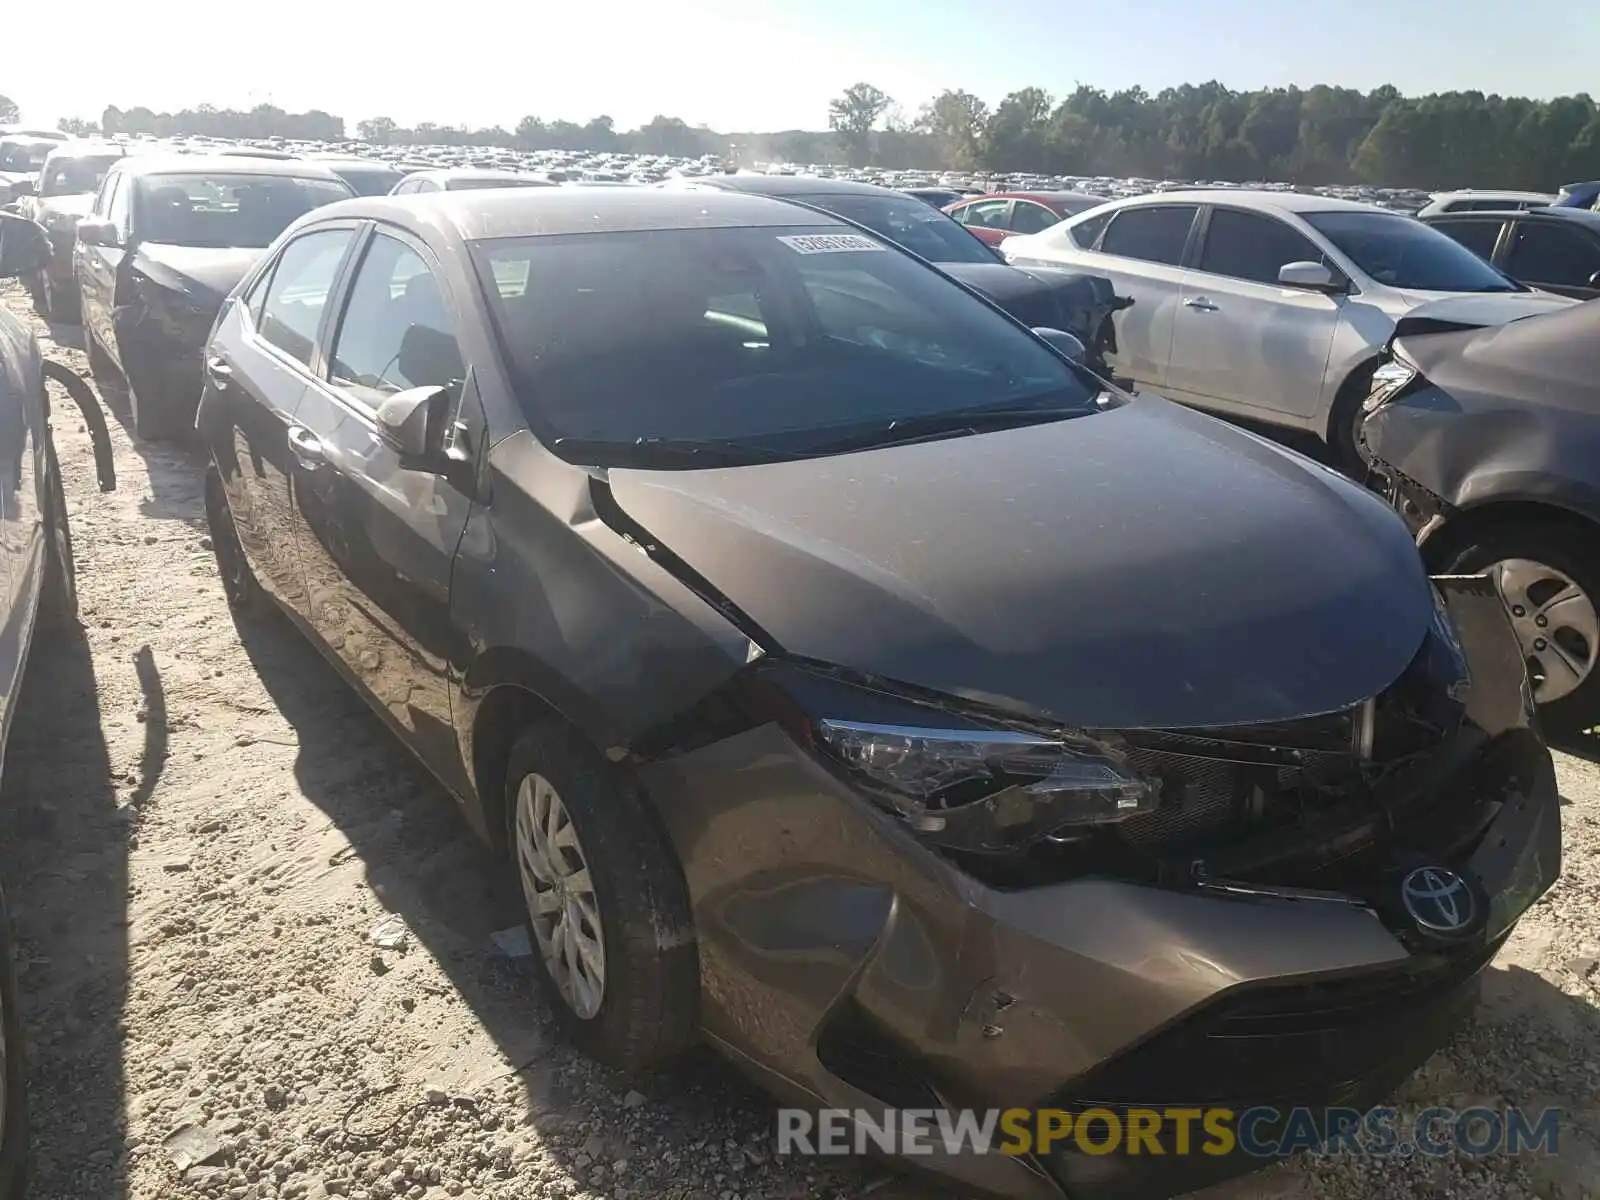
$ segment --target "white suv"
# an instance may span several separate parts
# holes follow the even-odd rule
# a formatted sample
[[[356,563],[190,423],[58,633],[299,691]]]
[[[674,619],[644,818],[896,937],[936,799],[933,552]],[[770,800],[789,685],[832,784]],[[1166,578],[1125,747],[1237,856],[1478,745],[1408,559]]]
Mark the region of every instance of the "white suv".
[[[1117,318],[1115,371],[1137,385],[1202,409],[1314,433],[1327,441],[1345,466],[1358,467],[1353,430],[1374,369],[1402,316],[1465,326],[1491,326],[1575,302],[1518,285],[1439,231],[1412,217],[1374,206],[1303,194],[1233,190],[1162,192],[1111,202],[1036,234],[1010,237],[997,248],[1013,266],[1072,267],[1108,277],[1134,304]]]

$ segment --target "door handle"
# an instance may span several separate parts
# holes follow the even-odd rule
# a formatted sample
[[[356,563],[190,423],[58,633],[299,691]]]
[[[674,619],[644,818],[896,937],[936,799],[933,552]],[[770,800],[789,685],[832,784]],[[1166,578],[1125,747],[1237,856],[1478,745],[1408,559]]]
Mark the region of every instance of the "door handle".
[[[289,429],[287,436],[289,445],[297,460],[305,467],[315,468],[324,464],[326,460],[324,450],[319,438],[309,430],[302,427],[294,426]]]
[[[226,387],[231,381],[233,369],[221,356],[211,355],[206,359],[206,371],[213,383],[219,388]]]
[[[1217,306],[1208,299],[1204,297],[1196,297],[1187,299],[1183,302],[1184,306],[1201,311],[1217,311]]]

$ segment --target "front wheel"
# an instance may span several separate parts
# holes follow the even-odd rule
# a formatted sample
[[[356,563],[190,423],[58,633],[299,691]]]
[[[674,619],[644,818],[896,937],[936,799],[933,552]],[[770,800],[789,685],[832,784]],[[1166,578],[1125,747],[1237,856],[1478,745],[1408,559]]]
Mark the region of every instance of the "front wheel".
[[[685,1049],[696,1035],[698,998],[698,958],[687,892],[678,861],[644,794],[578,736],[560,723],[530,726],[515,743],[509,757],[505,788],[508,845],[520,883],[540,981],[561,1024],[581,1050],[607,1065],[635,1071],[657,1066]]]
[[[1447,569],[1455,573],[1489,573],[1496,581],[1521,645],[1542,724],[1552,730],[1568,732],[1600,724],[1600,671],[1595,670],[1600,654],[1600,533],[1578,524],[1508,525],[1487,528],[1453,556]]]
[[[213,551],[229,607],[237,617],[247,619],[258,618],[268,610],[269,602],[249,563],[227,500],[219,469],[213,462],[206,470],[204,484],[204,502]]]
[[[39,619],[41,626],[52,631],[74,628],[78,619],[78,599],[73,545],[61,471],[52,441],[45,450],[49,478],[43,515],[46,543],[43,580]]]

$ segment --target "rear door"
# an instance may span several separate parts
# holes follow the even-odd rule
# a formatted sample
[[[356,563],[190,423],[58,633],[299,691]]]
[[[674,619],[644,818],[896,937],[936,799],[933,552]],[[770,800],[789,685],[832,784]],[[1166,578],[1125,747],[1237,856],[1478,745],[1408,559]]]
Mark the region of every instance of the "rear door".
[[[1600,232],[1578,227],[1569,227],[1565,221],[1553,220],[1517,220],[1509,240],[1503,269],[1514,278],[1531,286],[1584,300],[1600,297]]]
[[[449,602],[450,571],[473,501],[440,476],[401,467],[397,453],[379,437],[374,414],[385,399],[399,391],[423,385],[449,388],[458,410],[472,389],[457,337],[462,307],[437,259],[424,244],[389,226],[378,226],[360,251],[331,340],[327,364],[307,390],[291,429],[294,518],[309,588],[309,617],[319,635],[426,761],[451,785],[460,788],[461,761],[451,718],[449,680],[452,643]]]
[[[355,222],[320,227],[296,236],[265,266],[244,298],[225,309],[207,347],[204,386],[197,425],[219,471],[241,543],[263,588],[293,611],[306,612],[305,582],[296,547],[289,487],[294,448],[288,437],[307,384],[319,362],[318,350],[331,296],[358,231]]]
[[[1014,201],[1008,224],[1009,232],[1016,234],[1031,234],[1040,232],[1058,223],[1063,218],[1049,207],[1035,201],[1020,199]]]
[[[1319,412],[1321,387],[1344,299],[1314,290],[1285,287],[1277,281],[1281,267],[1292,262],[1324,262],[1323,254],[1306,236],[1274,215],[1214,206],[1204,219],[1195,267],[1186,274],[1175,319],[1165,390],[1175,399],[1220,411],[1296,425],[1312,422]]]
[[[1146,387],[1165,388],[1176,318],[1187,273],[1183,264],[1199,209],[1199,205],[1177,203],[1136,205],[1114,210],[1091,247],[1072,254],[1072,267],[1110,278],[1118,295],[1133,298],[1133,305],[1119,314],[1116,337],[1118,349],[1113,361],[1118,374]]]

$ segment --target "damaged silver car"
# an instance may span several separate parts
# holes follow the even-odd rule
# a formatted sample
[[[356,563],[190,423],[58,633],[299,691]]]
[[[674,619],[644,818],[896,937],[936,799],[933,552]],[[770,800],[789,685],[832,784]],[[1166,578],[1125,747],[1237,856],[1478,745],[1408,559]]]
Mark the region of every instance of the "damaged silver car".
[[[206,499],[220,570],[241,620],[268,605],[287,613],[444,784],[517,874],[549,1001],[579,1045],[609,1064],[646,1068],[704,1038],[792,1103],[843,1108],[1374,1104],[1451,1033],[1482,967],[1560,870],[1559,821],[1551,758],[1536,733],[1521,654],[1488,579],[1428,579],[1407,530],[1377,497],[1330,471],[1195,411],[1156,399],[1131,403],[1018,322],[887,240],[775,197],[696,191],[528,189],[341,201],[299,219],[227,299],[210,340],[199,428],[213,460]],[[1257,1164],[1248,1156],[1091,1156],[1064,1149],[1042,1156],[936,1154],[918,1161],[967,1187],[1014,1196],[1174,1193]]]

